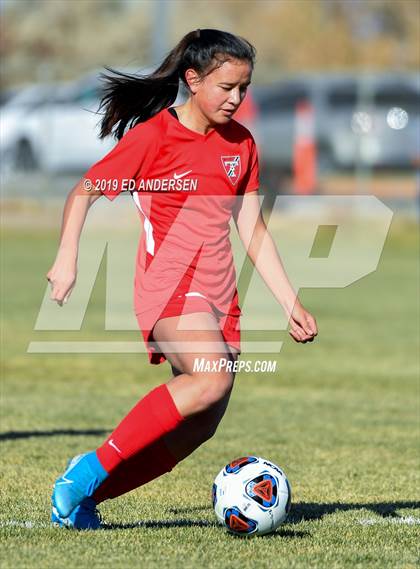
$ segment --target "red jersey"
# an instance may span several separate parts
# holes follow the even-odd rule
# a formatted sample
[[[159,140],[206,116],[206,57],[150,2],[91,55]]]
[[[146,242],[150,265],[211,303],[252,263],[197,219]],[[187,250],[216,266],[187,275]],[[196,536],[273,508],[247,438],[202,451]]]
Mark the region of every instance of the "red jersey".
[[[130,191],[145,229],[141,236],[137,255],[134,294],[135,313],[143,316],[142,320],[151,329],[170,299],[182,296],[202,296],[223,314],[241,314],[236,286],[236,276],[229,237],[232,209],[238,196],[258,189],[258,160],[255,142],[247,129],[234,120],[215,128],[206,135],[187,129],[167,108],[148,120],[130,129],[107,155],[91,167],[85,175],[111,201],[123,190]]]

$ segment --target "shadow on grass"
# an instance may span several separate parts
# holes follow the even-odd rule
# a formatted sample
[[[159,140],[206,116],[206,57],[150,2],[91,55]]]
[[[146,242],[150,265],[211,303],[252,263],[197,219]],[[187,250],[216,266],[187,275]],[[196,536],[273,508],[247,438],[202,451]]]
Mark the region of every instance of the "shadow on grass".
[[[328,503],[324,504],[318,503],[300,503],[292,504],[292,508],[288,518],[287,523],[298,523],[304,520],[319,520],[327,515],[342,511],[350,511],[354,510],[367,509],[378,515],[385,517],[399,517],[396,511],[400,509],[413,509],[420,508],[420,501],[400,501],[398,502],[368,503]],[[204,504],[195,506],[182,508],[168,508],[169,513],[177,515],[193,513],[206,510],[211,510],[213,506]]]
[[[306,520],[318,520],[322,519],[327,515],[333,514],[337,512],[341,512],[365,509],[369,510],[374,513],[385,518],[389,517],[398,518],[399,516],[396,511],[400,509],[411,509],[420,508],[420,502],[416,501],[402,501],[398,502],[366,503],[329,503],[325,504],[315,503],[297,503],[293,505],[287,521],[289,523],[295,524]]]
[[[23,439],[35,437],[43,437],[66,436],[96,436],[108,434],[109,430],[99,429],[54,429],[56,430],[40,431],[11,431],[0,433],[0,441]]]
[[[104,524],[100,529],[107,530],[126,530],[146,528],[160,529],[186,527],[216,528],[223,529],[221,525],[214,521],[183,519],[176,519],[174,520],[158,520],[141,521],[130,523],[120,523]],[[259,538],[269,539],[282,538],[304,538],[310,535],[308,531],[298,531],[281,528],[274,533],[264,536],[260,536]],[[233,538],[244,539],[240,536],[232,535]],[[207,508],[199,508],[201,509],[208,509]]]
[[[222,529],[221,525],[215,521],[184,519],[176,519],[174,520],[155,520],[141,521],[129,523],[118,523],[104,524],[102,529],[107,530],[123,530],[128,529],[151,528],[159,529],[181,527],[201,527],[218,528]],[[305,538],[311,534],[306,531],[299,531],[283,528],[279,528],[275,533],[259,537],[264,539],[287,538]],[[182,508],[169,508],[168,512],[175,515],[190,514],[197,514],[197,512],[203,512],[213,510],[212,506],[208,504],[193,506]],[[242,539],[242,537],[232,535],[231,537]]]
[[[154,528],[159,529],[177,527],[215,527],[219,524],[215,522],[211,522],[204,520],[175,519],[177,520],[144,520],[128,523],[115,523],[107,524],[105,523],[101,529],[108,530],[127,529],[150,528]]]
[[[187,507],[168,508],[169,513],[177,515],[186,513],[188,514],[193,513],[198,511],[211,510],[212,510],[212,506],[208,504],[204,504],[200,505]]]
[[[420,501],[398,501],[396,502],[364,503],[328,503],[324,504],[318,503],[299,503],[293,504],[289,515],[286,524],[297,524],[303,521],[314,521],[323,519],[326,516],[339,512],[362,510],[368,510],[375,514],[384,518],[400,518],[396,510],[411,509],[416,509],[420,508]],[[199,505],[197,506],[182,508],[170,508],[169,512],[175,514],[186,514],[213,509],[210,505]],[[306,537],[309,532],[299,532],[281,527],[271,537]]]

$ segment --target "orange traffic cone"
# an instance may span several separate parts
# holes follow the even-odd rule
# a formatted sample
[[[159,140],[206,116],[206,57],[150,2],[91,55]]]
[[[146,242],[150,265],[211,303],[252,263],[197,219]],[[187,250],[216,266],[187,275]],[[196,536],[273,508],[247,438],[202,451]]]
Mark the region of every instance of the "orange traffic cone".
[[[313,194],[316,188],[317,180],[316,149],[314,115],[314,110],[312,104],[306,101],[302,101],[296,105],[295,124],[295,138],[293,152],[293,166],[294,190],[296,194],[304,195]]]
[[[253,130],[258,113],[258,109],[253,97],[252,90],[248,89],[245,97],[236,113],[235,112],[234,119],[243,124],[250,129]]]

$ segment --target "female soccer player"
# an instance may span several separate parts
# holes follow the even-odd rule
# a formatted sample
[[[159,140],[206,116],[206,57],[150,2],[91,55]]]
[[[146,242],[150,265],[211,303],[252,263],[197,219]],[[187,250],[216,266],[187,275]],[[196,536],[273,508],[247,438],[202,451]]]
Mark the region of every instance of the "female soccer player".
[[[114,132],[119,142],[104,158],[92,166],[68,196],[64,210],[60,245],[55,262],[47,275],[52,288],[51,298],[61,306],[67,301],[75,284],[79,238],[89,208],[102,194],[112,201],[121,191],[129,190],[144,226],[137,255],[134,294],[135,313],[147,347],[150,363],[158,364],[168,360],[174,376],[140,400],[98,449],[74,458],[54,485],[52,519],[56,524],[79,528],[96,528],[100,525],[96,505],[104,500],[118,496],[167,472],[213,435],[227,407],[235,376],[232,366],[240,353],[239,308],[235,273],[229,237],[229,221],[233,216],[240,237],[251,260],[286,313],[291,326],[290,335],[298,342],[312,341],[317,334],[317,325],[312,315],[302,307],[287,277],[273,241],[261,216],[258,194],[258,161],[255,143],[249,131],[232,118],[245,96],[254,65],[255,51],[248,41],[226,32],[204,28],[188,33],[169,54],[158,69],[149,76],[105,76],[108,82],[100,108],[105,108],[100,137]],[[180,80],[187,86],[189,97],[184,104],[173,108]],[[210,370],[198,371],[194,368],[195,357],[211,363]]]

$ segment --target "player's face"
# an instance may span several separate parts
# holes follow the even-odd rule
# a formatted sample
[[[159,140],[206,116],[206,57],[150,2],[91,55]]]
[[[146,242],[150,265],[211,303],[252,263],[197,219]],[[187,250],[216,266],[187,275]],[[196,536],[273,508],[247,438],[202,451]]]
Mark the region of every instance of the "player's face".
[[[232,59],[225,62],[210,73],[193,86],[194,100],[200,111],[209,122],[211,124],[222,124],[226,123],[231,119],[243,100],[246,94],[247,88],[251,81],[252,70],[251,66],[248,62],[239,60]]]

